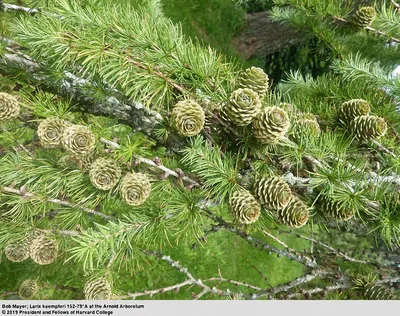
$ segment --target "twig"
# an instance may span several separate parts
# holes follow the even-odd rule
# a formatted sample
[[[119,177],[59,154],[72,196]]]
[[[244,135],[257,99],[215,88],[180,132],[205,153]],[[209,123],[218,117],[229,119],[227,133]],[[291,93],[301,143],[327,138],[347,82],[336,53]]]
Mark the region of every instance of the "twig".
[[[170,175],[187,182],[197,187],[201,187],[201,184],[185,175],[181,176],[176,172],[162,165],[158,165],[153,161],[149,159],[136,155],[135,156],[140,164],[142,162],[144,163],[151,166],[161,170],[167,174]],[[111,147],[118,149],[122,147],[119,144],[103,138],[100,138],[100,141],[106,144]]]
[[[67,201],[58,199],[48,198],[44,198],[45,201],[49,203],[53,203],[64,206],[72,208],[77,208],[89,214],[93,214],[99,216],[108,221],[114,219],[114,217],[107,215],[92,209],[87,208],[76,203],[71,203]],[[24,190],[19,189],[15,189],[10,187],[2,186],[4,187],[0,187],[0,191],[7,193],[19,195],[20,196],[27,199],[30,198],[35,198],[39,200],[43,200],[43,199],[39,197],[33,193],[27,192]]]
[[[400,10],[400,4],[399,4],[393,0],[390,0],[390,1],[397,10]]]
[[[374,33],[381,36],[387,37],[389,41],[394,42],[400,43],[400,39],[398,39],[394,37],[388,37],[389,36],[385,33],[369,26],[368,25],[365,29]],[[349,23],[349,21],[343,18],[334,16],[332,18],[338,21],[344,22],[345,23]]]
[[[38,13],[42,13],[43,12],[39,9],[32,8],[10,4],[4,3],[4,6],[6,10],[12,10],[21,11],[32,14]]]
[[[0,293],[0,297],[2,297],[14,295],[18,295],[18,292],[6,292],[1,294]]]
[[[296,233],[293,232],[280,229],[276,229],[281,233],[284,233],[292,235],[309,241],[328,249],[337,255],[341,257],[350,262],[352,262],[364,264],[370,264],[370,262],[369,261],[359,260],[351,257],[340,251],[339,251],[332,247],[324,243],[312,238]]]
[[[378,141],[374,140],[371,142],[374,144],[378,147],[378,150],[382,151],[390,155],[395,158],[396,158],[396,157],[395,153],[394,153],[388,149],[380,143]]]
[[[147,290],[140,292],[131,293],[127,293],[127,296],[123,298],[128,298],[135,299],[138,297],[143,296],[147,296],[147,295],[151,297],[156,294],[164,293],[166,292],[180,289],[182,287],[193,284],[192,280],[188,279],[183,282],[174,285],[161,288],[153,290]]]
[[[270,254],[275,253],[280,257],[285,257],[289,259],[300,263],[308,267],[313,268],[317,268],[318,264],[312,259],[304,255],[295,252],[287,251],[279,249],[268,244],[261,240],[249,235],[244,232],[237,229],[233,227],[227,222],[220,217],[215,215],[205,208],[204,210],[210,218],[218,222],[219,226],[214,226],[214,232],[222,229],[231,232],[239,236],[245,240],[251,245],[255,247],[259,247],[261,250],[266,251]]]

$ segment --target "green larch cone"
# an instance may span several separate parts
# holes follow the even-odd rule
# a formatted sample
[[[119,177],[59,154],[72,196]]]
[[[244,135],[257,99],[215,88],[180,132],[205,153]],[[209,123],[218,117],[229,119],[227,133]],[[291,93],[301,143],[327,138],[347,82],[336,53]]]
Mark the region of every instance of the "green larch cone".
[[[299,199],[297,197],[293,197],[287,205],[286,207],[277,211],[277,217],[279,221],[286,225],[290,227],[297,228],[304,226],[307,222],[309,217],[308,206]]]
[[[339,220],[345,221],[351,219],[354,215],[354,211],[351,209],[344,206],[343,203],[338,202],[328,198],[323,198],[321,204],[323,212],[330,217]]]
[[[175,126],[179,133],[183,136],[190,137],[199,134],[203,128],[205,121],[205,114],[203,108],[196,102],[192,100],[185,100],[179,102],[173,107],[172,114],[172,118]]]
[[[356,137],[357,139],[362,140],[371,140],[385,135],[387,131],[387,125],[384,119],[377,116],[373,116],[363,115],[357,117],[350,122],[349,129]]]
[[[12,242],[7,244],[4,250],[5,256],[6,254],[7,259],[13,262],[21,262],[29,258],[30,254],[30,244],[28,240],[25,240],[17,242]]]
[[[98,158],[92,164],[90,168],[89,175],[91,183],[97,188],[103,190],[109,190],[115,187],[119,180],[121,176],[122,172],[120,167],[117,162],[112,159]]]
[[[320,135],[321,131],[320,127],[315,116],[311,113],[306,113],[300,115],[297,121],[294,125],[293,133],[290,137],[295,140],[299,140],[304,137],[317,137]]]
[[[148,178],[145,174],[139,173],[127,173],[123,178],[121,182],[119,190],[122,198],[124,199],[126,203],[130,205],[137,206],[143,204],[147,199],[150,195],[151,191],[151,184]]]
[[[253,120],[256,115],[260,112],[261,108],[261,102],[257,93],[250,89],[243,89],[239,88],[232,93],[230,97],[228,102],[221,108],[221,116],[227,121],[232,123],[237,126],[246,126],[250,124]]]
[[[370,106],[368,102],[362,99],[353,99],[343,103],[342,104],[338,111],[338,117],[339,121],[343,124],[347,124],[358,116],[367,115],[370,113]]]
[[[274,144],[278,142],[286,134],[290,127],[290,122],[287,112],[281,108],[273,106],[274,107],[266,107],[262,112],[257,115],[253,121],[253,128],[254,136],[260,143],[265,144]]]
[[[57,148],[62,144],[62,140],[63,134],[66,128],[72,125],[71,123],[62,119],[55,117],[51,117],[44,120],[39,124],[37,132],[41,145],[46,148]]]
[[[370,26],[375,19],[377,14],[376,15],[376,10],[372,7],[362,7],[356,11],[352,18],[351,22],[352,26],[356,29],[362,29],[366,27]]]
[[[259,204],[255,198],[246,190],[236,190],[232,195],[229,200],[229,206],[232,214],[236,222],[240,224],[251,224],[257,221],[259,217],[261,212],[261,208]]]
[[[44,265],[52,263],[57,257],[58,253],[58,244],[56,240],[52,238],[47,236],[41,235],[32,240],[30,247],[30,255],[32,260],[40,265]]]
[[[289,186],[281,177],[273,176],[275,177],[257,179],[254,184],[255,197],[259,200],[261,204],[270,209],[275,210],[281,209],[285,207],[289,202],[292,197],[292,194]]]
[[[368,284],[366,285],[365,285],[362,291],[362,296],[368,300],[393,300],[395,299],[393,295],[390,290],[382,286],[374,284]]]
[[[67,150],[76,155],[87,155],[91,153],[95,148],[96,137],[87,127],[79,125],[72,125],[64,130],[62,141],[63,147]]]
[[[376,283],[377,276],[370,274],[368,275],[360,275],[352,281],[356,284],[352,289],[353,292],[358,293],[364,298],[368,300],[394,300],[395,298],[391,291],[387,288]]]
[[[238,79],[238,88],[247,88],[252,90],[258,94],[261,100],[263,99],[268,89],[268,85],[269,79],[267,74],[260,68],[256,67],[248,68],[241,73]]]
[[[112,295],[112,291],[110,283],[105,279],[104,278],[100,278],[100,279],[90,281],[86,283],[84,287],[84,291],[85,299],[88,300],[110,300]]]
[[[0,92],[0,122],[16,118],[18,117],[20,112],[20,108],[18,100],[12,95],[8,94],[9,93]]]
[[[18,294],[21,299],[25,300],[29,300],[33,299],[38,292],[39,291],[39,287],[37,282],[38,281],[29,279],[22,282],[19,288]]]
[[[88,155],[82,156],[78,156],[71,154],[70,155],[66,155],[62,157],[58,160],[58,163],[61,167],[68,168],[76,169],[77,165],[81,170],[85,171],[89,171],[92,164],[94,160],[94,156],[90,154]]]

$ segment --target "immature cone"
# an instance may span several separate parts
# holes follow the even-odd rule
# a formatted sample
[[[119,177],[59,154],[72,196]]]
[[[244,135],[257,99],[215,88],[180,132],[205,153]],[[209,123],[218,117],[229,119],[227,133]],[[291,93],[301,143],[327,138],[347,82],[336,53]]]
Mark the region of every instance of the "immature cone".
[[[79,125],[73,125],[67,128],[66,128],[63,134],[63,140],[62,138],[64,148],[72,153],[76,155],[87,155],[91,153],[94,149],[96,140],[95,136],[87,127]]]
[[[368,300],[394,300],[395,298],[389,289],[386,288],[382,286],[374,284],[368,284],[363,287],[362,292],[362,296]]]
[[[255,67],[251,67],[243,71],[239,77],[238,84],[238,88],[247,88],[252,90],[258,94],[261,100],[263,99],[268,88],[268,84],[269,80],[268,76],[261,68]]]
[[[41,145],[46,148],[55,148],[61,146],[63,134],[66,128],[72,125],[70,122],[60,119],[56,117],[51,117],[44,120],[39,124],[37,133],[40,141]]]
[[[112,159],[99,158],[93,162],[90,168],[89,175],[91,183],[97,188],[103,190],[109,190],[113,188],[118,182],[121,176],[122,171],[117,162]]]
[[[261,212],[261,208],[259,204],[253,196],[246,190],[237,190],[231,195],[229,202],[229,206],[233,216],[239,224],[251,224],[257,221],[259,217]]]
[[[381,137],[386,134],[387,130],[387,125],[384,119],[380,117],[374,116],[363,115],[357,117],[350,122],[349,128],[352,133],[360,140],[370,140]]]
[[[20,112],[20,107],[17,99],[13,96],[7,93],[1,92],[0,93],[0,122],[4,121],[18,117],[18,116]]]
[[[221,108],[221,112],[222,116],[226,121],[230,121],[237,126],[246,126],[250,124],[256,115],[260,112],[261,106],[261,102],[257,93],[252,90],[247,88],[243,89],[239,88],[232,93],[230,97],[228,102]]]
[[[285,208],[278,210],[277,214],[277,218],[284,224],[290,227],[297,228],[304,226],[307,222],[309,217],[308,206],[299,199],[294,196],[290,201]]]
[[[342,104],[338,111],[338,117],[339,121],[343,124],[347,124],[358,116],[367,115],[370,113],[370,106],[368,102],[362,99],[353,99],[343,103]]]
[[[376,12],[374,8],[372,7],[361,7],[361,8],[357,10],[352,18],[351,22],[354,28],[358,29],[362,29],[366,27],[370,26],[376,17]]]
[[[368,300],[394,300],[395,298],[390,290],[380,285],[376,284],[376,275],[368,274],[370,275],[360,275],[354,279],[355,287],[353,287],[353,291],[360,293],[362,297]]]
[[[179,101],[173,108],[172,113],[173,122],[176,128],[180,134],[187,137],[196,135],[200,133],[203,128],[205,121],[205,114],[203,108],[199,104],[192,100]]]
[[[44,265],[52,263],[56,258],[58,254],[58,245],[56,240],[50,237],[46,236],[38,236],[31,242],[30,251],[30,255],[32,260],[40,265]]]
[[[112,294],[111,286],[108,281],[103,278],[95,280],[86,283],[84,287],[84,291],[85,299],[88,300],[108,300],[111,298]]]
[[[321,131],[320,127],[314,115],[310,113],[309,113],[302,115],[300,119],[296,122],[294,128],[294,132],[292,136],[295,140],[299,140],[303,137],[317,137],[320,135]]]
[[[149,196],[151,192],[151,184],[148,178],[145,174],[139,173],[127,173],[122,179],[119,190],[122,197],[126,203],[130,205],[137,206],[143,204]]]
[[[259,200],[261,204],[270,209],[276,210],[284,208],[289,202],[292,197],[292,194],[288,184],[280,177],[275,176],[268,178],[262,178],[255,181],[254,186],[255,197]]]
[[[76,169],[76,167],[84,171],[89,171],[94,159],[94,156],[90,154],[88,155],[82,156],[78,156],[71,154],[70,155],[66,155],[62,157],[58,160],[58,163],[61,167],[68,168]]]
[[[341,203],[337,201],[333,201],[332,199],[324,198],[322,200],[322,211],[332,218],[344,221],[351,219],[354,215],[354,211],[351,209],[346,207]]]
[[[29,258],[30,253],[29,246],[29,242],[25,240],[25,241],[14,242],[8,243],[4,250],[5,256],[6,254],[7,259],[13,262],[21,262]]]
[[[39,287],[36,280],[33,280],[29,279],[22,282],[19,288],[19,290],[18,294],[21,299],[25,300],[29,300],[33,299],[38,292],[39,291]]]
[[[261,143],[266,144],[274,144],[278,142],[286,134],[290,127],[290,122],[287,112],[281,108],[273,106],[274,107],[266,107],[262,112],[257,115],[253,121],[253,129],[255,138]]]

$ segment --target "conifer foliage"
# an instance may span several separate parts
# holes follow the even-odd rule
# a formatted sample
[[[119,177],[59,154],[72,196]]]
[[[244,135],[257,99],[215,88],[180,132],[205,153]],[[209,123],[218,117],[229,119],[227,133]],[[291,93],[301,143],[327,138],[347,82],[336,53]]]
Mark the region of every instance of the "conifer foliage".
[[[231,60],[195,39],[190,39],[164,15],[158,1],[146,0],[139,7],[98,0],[53,0],[34,12],[5,3],[6,15],[18,8],[21,12],[7,26],[7,38],[1,38],[0,57],[0,263],[12,278],[10,283],[0,276],[0,284],[23,299],[134,299],[138,297],[183,298],[264,299],[329,298],[328,293],[348,298],[391,299],[398,295],[388,287],[399,281],[397,267],[392,255],[400,247],[400,149],[398,100],[400,96],[400,79],[391,74],[399,55],[400,19],[398,7],[392,2],[373,7],[358,7],[358,1],[302,0],[275,0],[271,17],[294,28],[305,38],[316,37],[331,58],[330,70],[316,78],[292,71],[272,90],[267,73],[257,66],[245,67],[240,60]],[[243,275],[256,268],[257,276],[253,285],[230,274],[239,271]],[[242,253],[250,254],[244,267],[231,261],[243,259]],[[292,277],[277,275],[274,265],[281,271],[295,271]],[[209,277],[196,276],[200,266]],[[379,279],[366,276],[372,270],[379,274]],[[219,268],[216,274],[209,268],[221,265],[227,269]],[[274,277],[273,287],[263,281]]]

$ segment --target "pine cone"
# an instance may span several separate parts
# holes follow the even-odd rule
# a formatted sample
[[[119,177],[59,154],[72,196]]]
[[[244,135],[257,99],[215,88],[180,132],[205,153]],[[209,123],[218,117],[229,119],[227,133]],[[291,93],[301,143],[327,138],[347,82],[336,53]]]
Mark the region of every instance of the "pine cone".
[[[370,113],[370,106],[368,102],[362,99],[353,99],[343,103],[342,104],[338,111],[338,117],[339,121],[343,124],[347,124],[358,116],[367,115]]]
[[[292,197],[292,194],[288,184],[280,177],[275,176],[270,178],[263,178],[256,180],[254,185],[255,197],[259,200],[261,204],[270,209],[276,210],[284,208],[289,202]]]
[[[256,116],[253,122],[253,129],[255,138],[261,143],[266,144],[275,144],[286,134],[290,127],[290,121],[287,113],[281,108],[273,106],[275,107],[267,107],[260,113]]]
[[[51,117],[44,120],[39,124],[37,133],[40,141],[41,145],[46,148],[56,148],[60,146],[62,142],[62,137],[64,132],[66,128],[72,125],[70,122],[60,119],[56,117]]]
[[[8,94],[9,93],[0,92],[0,122],[3,121],[16,118],[18,117],[20,112],[20,108],[18,100],[12,95]]]
[[[32,300],[38,292],[39,291],[39,287],[36,280],[27,279],[21,283],[18,294],[21,299],[26,300]]]
[[[99,158],[94,161],[90,168],[89,175],[91,183],[97,188],[103,190],[109,190],[113,188],[118,182],[121,176],[122,171],[117,162],[111,159]]]
[[[75,169],[78,165],[78,168],[84,171],[89,171],[95,157],[91,154],[83,156],[77,156],[70,154],[72,155],[66,155],[62,157],[58,160],[58,163],[61,167],[66,168],[70,168]]]
[[[233,216],[235,220],[240,224],[251,224],[257,221],[259,217],[261,212],[261,208],[259,204],[253,196],[246,190],[237,190],[231,195],[229,202],[229,206]]]
[[[333,201],[332,199],[324,198],[322,200],[322,210],[329,216],[335,219],[339,220],[346,221],[350,219],[354,216],[354,211],[351,209],[345,207],[344,205],[337,201]]]
[[[172,117],[176,128],[181,135],[187,137],[196,135],[200,133],[203,128],[205,121],[205,114],[203,108],[199,104],[192,100],[185,100],[177,103],[173,108],[172,113]]]
[[[387,130],[387,125],[384,119],[380,117],[374,116],[363,115],[357,117],[350,122],[349,128],[352,133],[360,140],[370,140],[381,137],[386,134]]]
[[[277,218],[284,224],[290,227],[297,228],[304,226],[307,222],[309,217],[308,206],[299,199],[294,196],[290,201],[285,208],[278,210],[277,214]]]
[[[234,91],[229,98],[229,102],[225,104],[221,109],[221,115],[223,119],[234,124],[238,126],[246,126],[250,124],[256,115],[260,112],[261,106],[261,102],[259,98],[258,94],[250,89],[241,89],[241,88]]]
[[[35,238],[32,242],[30,248],[30,255],[32,260],[40,265],[44,265],[52,263],[56,258],[58,254],[58,245],[56,240],[50,237],[41,235]]]
[[[376,16],[376,12],[374,8],[372,7],[362,7],[356,11],[352,18],[351,22],[354,28],[357,29],[362,29],[371,25],[374,20],[375,20]]]
[[[130,205],[137,206],[143,204],[147,199],[150,195],[151,191],[151,184],[148,178],[145,174],[139,173],[127,173],[123,178],[121,182],[119,191],[122,197],[126,203]]]
[[[84,287],[84,291],[85,299],[88,300],[110,300],[112,293],[111,286],[107,280],[103,278],[95,280],[86,283]]]
[[[368,284],[363,287],[362,294],[362,296],[368,300],[395,300],[395,298],[389,289],[386,288],[382,286],[374,284]]]
[[[258,94],[261,101],[264,97],[268,88],[268,83],[269,79],[267,74],[260,68],[256,67],[251,67],[243,71],[239,77],[238,84],[238,88],[243,88],[243,89],[247,88],[252,90]]]
[[[362,297],[368,300],[394,300],[395,298],[390,290],[380,285],[376,284],[377,275],[369,274],[367,275],[360,275],[353,280],[356,286],[352,288],[353,292],[361,294]]]
[[[95,136],[87,127],[79,125],[73,125],[65,129],[63,136],[62,142],[65,149],[76,155],[87,155],[91,153],[94,149],[96,140]]]
[[[305,114],[301,116],[301,117],[295,124],[292,136],[293,139],[298,141],[303,137],[317,137],[320,135],[321,131],[320,127],[314,115],[310,113]]]
[[[30,257],[30,252],[29,248],[30,244],[27,240],[22,240],[24,241],[14,242],[10,243],[5,247],[4,252],[8,260],[12,261],[13,262],[21,262],[25,260]]]

